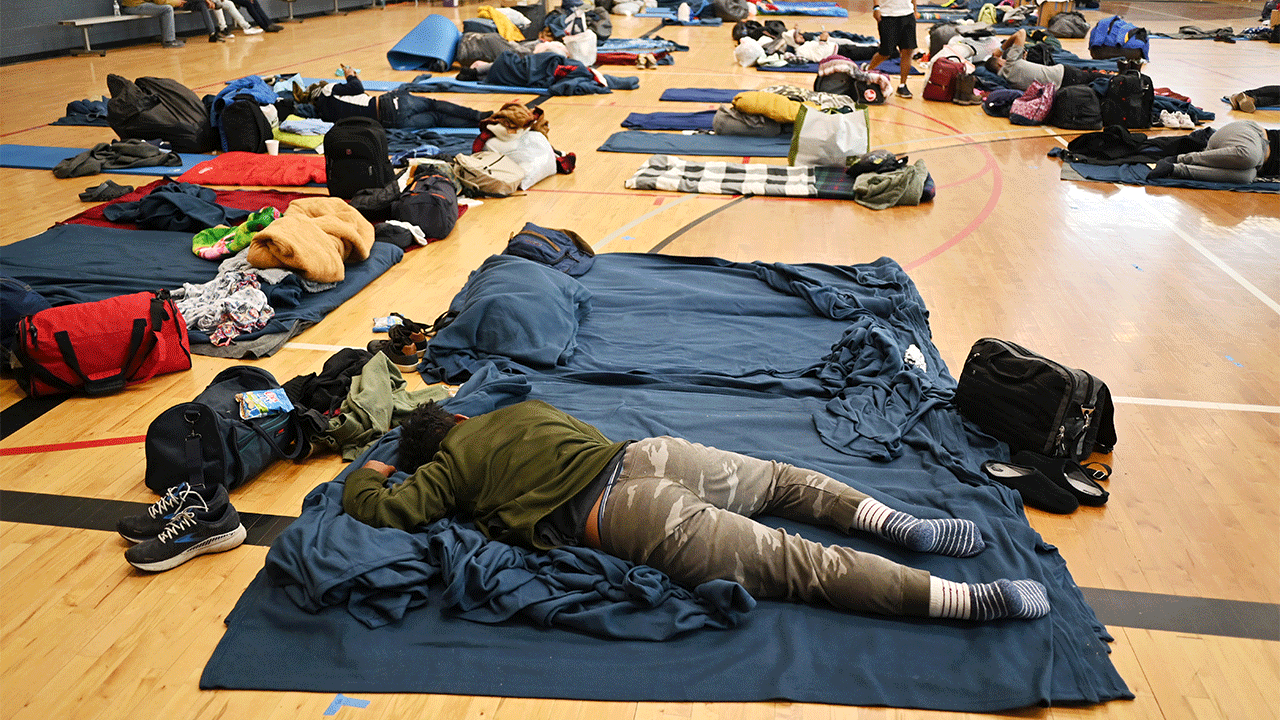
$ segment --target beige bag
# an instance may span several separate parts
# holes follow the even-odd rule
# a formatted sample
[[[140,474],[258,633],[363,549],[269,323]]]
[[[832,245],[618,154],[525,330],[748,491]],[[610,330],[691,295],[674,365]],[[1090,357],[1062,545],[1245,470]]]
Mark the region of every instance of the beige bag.
[[[483,150],[470,155],[459,155],[454,158],[454,172],[465,193],[474,196],[506,197],[518,191],[526,173],[520,165],[510,158],[498,152],[487,150]]]

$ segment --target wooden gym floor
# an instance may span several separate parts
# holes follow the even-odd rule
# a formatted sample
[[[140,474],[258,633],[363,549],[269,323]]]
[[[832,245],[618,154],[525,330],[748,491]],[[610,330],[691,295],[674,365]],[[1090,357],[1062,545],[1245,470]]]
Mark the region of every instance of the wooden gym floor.
[[[1109,505],[1063,517],[1028,510],[1030,523],[1065,556],[1077,581],[1115,637],[1111,656],[1137,699],[1094,707],[1032,708],[1009,715],[1032,718],[1280,718],[1280,382],[1280,205],[1275,196],[1066,182],[1046,153],[1071,137],[1048,127],[1017,128],[972,108],[922,101],[920,77],[910,83],[918,99],[872,107],[873,145],[926,160],[939,188],[933,204],[875,212],[849,202],[645,193],[622,188],[643,157],[594,151],[629,112],[704,109],[657,102],[669,87],[760,87],[785,81],[808,87],[813,76],[759,73],[732,65],[729,25],[719,28],[660,28],[656,34],[692,47],[656,71],[605,66],[607,74],[641,76],[638,91],[544,100],[554,146],[578,156],[576,173],[548,179],[523,196],[489,201],[468,213],[448,240],[411,252],[399,265],[261,365],[282,380],[312,371],[340,347],[366,345],[372,318],[394,310],[423,322],[438,316],[471,271],[527,220],[576,230],[603,252],[652,252],[785,262],[859,263],[890,255],[909,270],[929,305],[935,342],[956,374],[972,341],[985,336],[1008,338],[1104,378],[1117,396],[1119,432]],[[105,399],[25,400],[12,380],[1,380],[0,505],[0,705],[4,718],[319,718],[334,699],[332,694],[198,691],[197,678],[223,631],[223,619],[262,563],[271,537],[297,513],[302,496],[342,467],[333,456],[278,466],[232,496],[250,526],[250,542],[229,553],[201,557],[162,575],[143,575],[125,564],[112,519],[155,500],[142,484],[142,437],[150,420],[167,406],[192,398],[229,360],[197,356],[192,372],[164,376]],[[0,135],[6,143],[84,148],[115,137],[108,128],[50,127],[69,101],[105,95],[107,75],[172,77],[205,95],[232,78],[289,71],[325,78],[344,62],[376,80],[410,80],[414,74],[388,70],[384,52],[429,12],[471,17],[476,9],[403,4],[287,25],[283,32],[210,45],[197,35],[181,50],[164,50],[154,43],[112,50],[104,57],[63,57],[0,67]],[[427,695],[375,695],[366,708],[340,710],[347,717],[651,719],[666,718],[927,718],[953,715],[909,710],[788,704],[609,703]],[[1242,118],[1219,98],[1280,78],[1280,50],[1272,44],[1156,39],[1148,71],[1158,87],[1170,87],[1218,116],[1215,125]],[[49,171],[3,169],[1,246],[30,236],[84,209],[76,194],[106,177],[56,180]],[[1120,14],[1151,31],[1257,25],[1261,2],[1104,2],[1102,14]],[[850,19],[782,18],[789,25],[875,34],[868,0],[850,1]],[[654,31],[657,20],[613,17],[616,38]],[[487,110],[511,98],[500,95],[455,95],[447,99]],[[1275,128],[1280,113],[1259,113],[1250,118]],[[151,178],[109,175],[116,182],[141,185]],[[1084,40],[1063,45],[1086,56]]]

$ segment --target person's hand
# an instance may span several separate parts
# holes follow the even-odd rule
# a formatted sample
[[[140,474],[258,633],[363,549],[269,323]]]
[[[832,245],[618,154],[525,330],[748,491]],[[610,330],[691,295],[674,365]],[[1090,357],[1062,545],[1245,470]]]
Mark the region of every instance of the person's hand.
[[[375,460],[368,460],[362,468],[373,470],[386,477],[388,477],[395,472],[395,467]]]
[[[914,13],[914,17],[918,20],[922,18],[921,14],[917,9]]]
[[[882,17],[881,11],[877,8],[873,10],[873,16],[874,20],[878,23],[881,21]]]

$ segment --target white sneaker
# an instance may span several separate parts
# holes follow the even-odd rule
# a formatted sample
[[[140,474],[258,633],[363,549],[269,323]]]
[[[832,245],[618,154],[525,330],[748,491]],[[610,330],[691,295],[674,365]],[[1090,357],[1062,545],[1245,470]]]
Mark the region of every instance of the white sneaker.
[[[263,30],[261,28],[253,27],[242,28],[242,32],[246,35],[254,35],[263,33]]]
[[[1188,114],[1183,112],[1178,112],[1176,115],[1180,121],[1182,129],[1196,129],[1196,124]]]
[[[1159,116],[1160,124],[1166,128],[1181,128],[1181,123],[1173,114],[1166,110],[1161,110]]]

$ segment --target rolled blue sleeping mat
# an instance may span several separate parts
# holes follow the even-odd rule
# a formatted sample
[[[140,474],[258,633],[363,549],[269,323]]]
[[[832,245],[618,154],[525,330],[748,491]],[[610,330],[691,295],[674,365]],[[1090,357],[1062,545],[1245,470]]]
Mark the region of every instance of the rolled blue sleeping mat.
[[[445,72],[452,66],[461,33],[451,19],[441,15],[429,15],[412,30],[386,54],[392,70],[426,70],[432,72]]]

